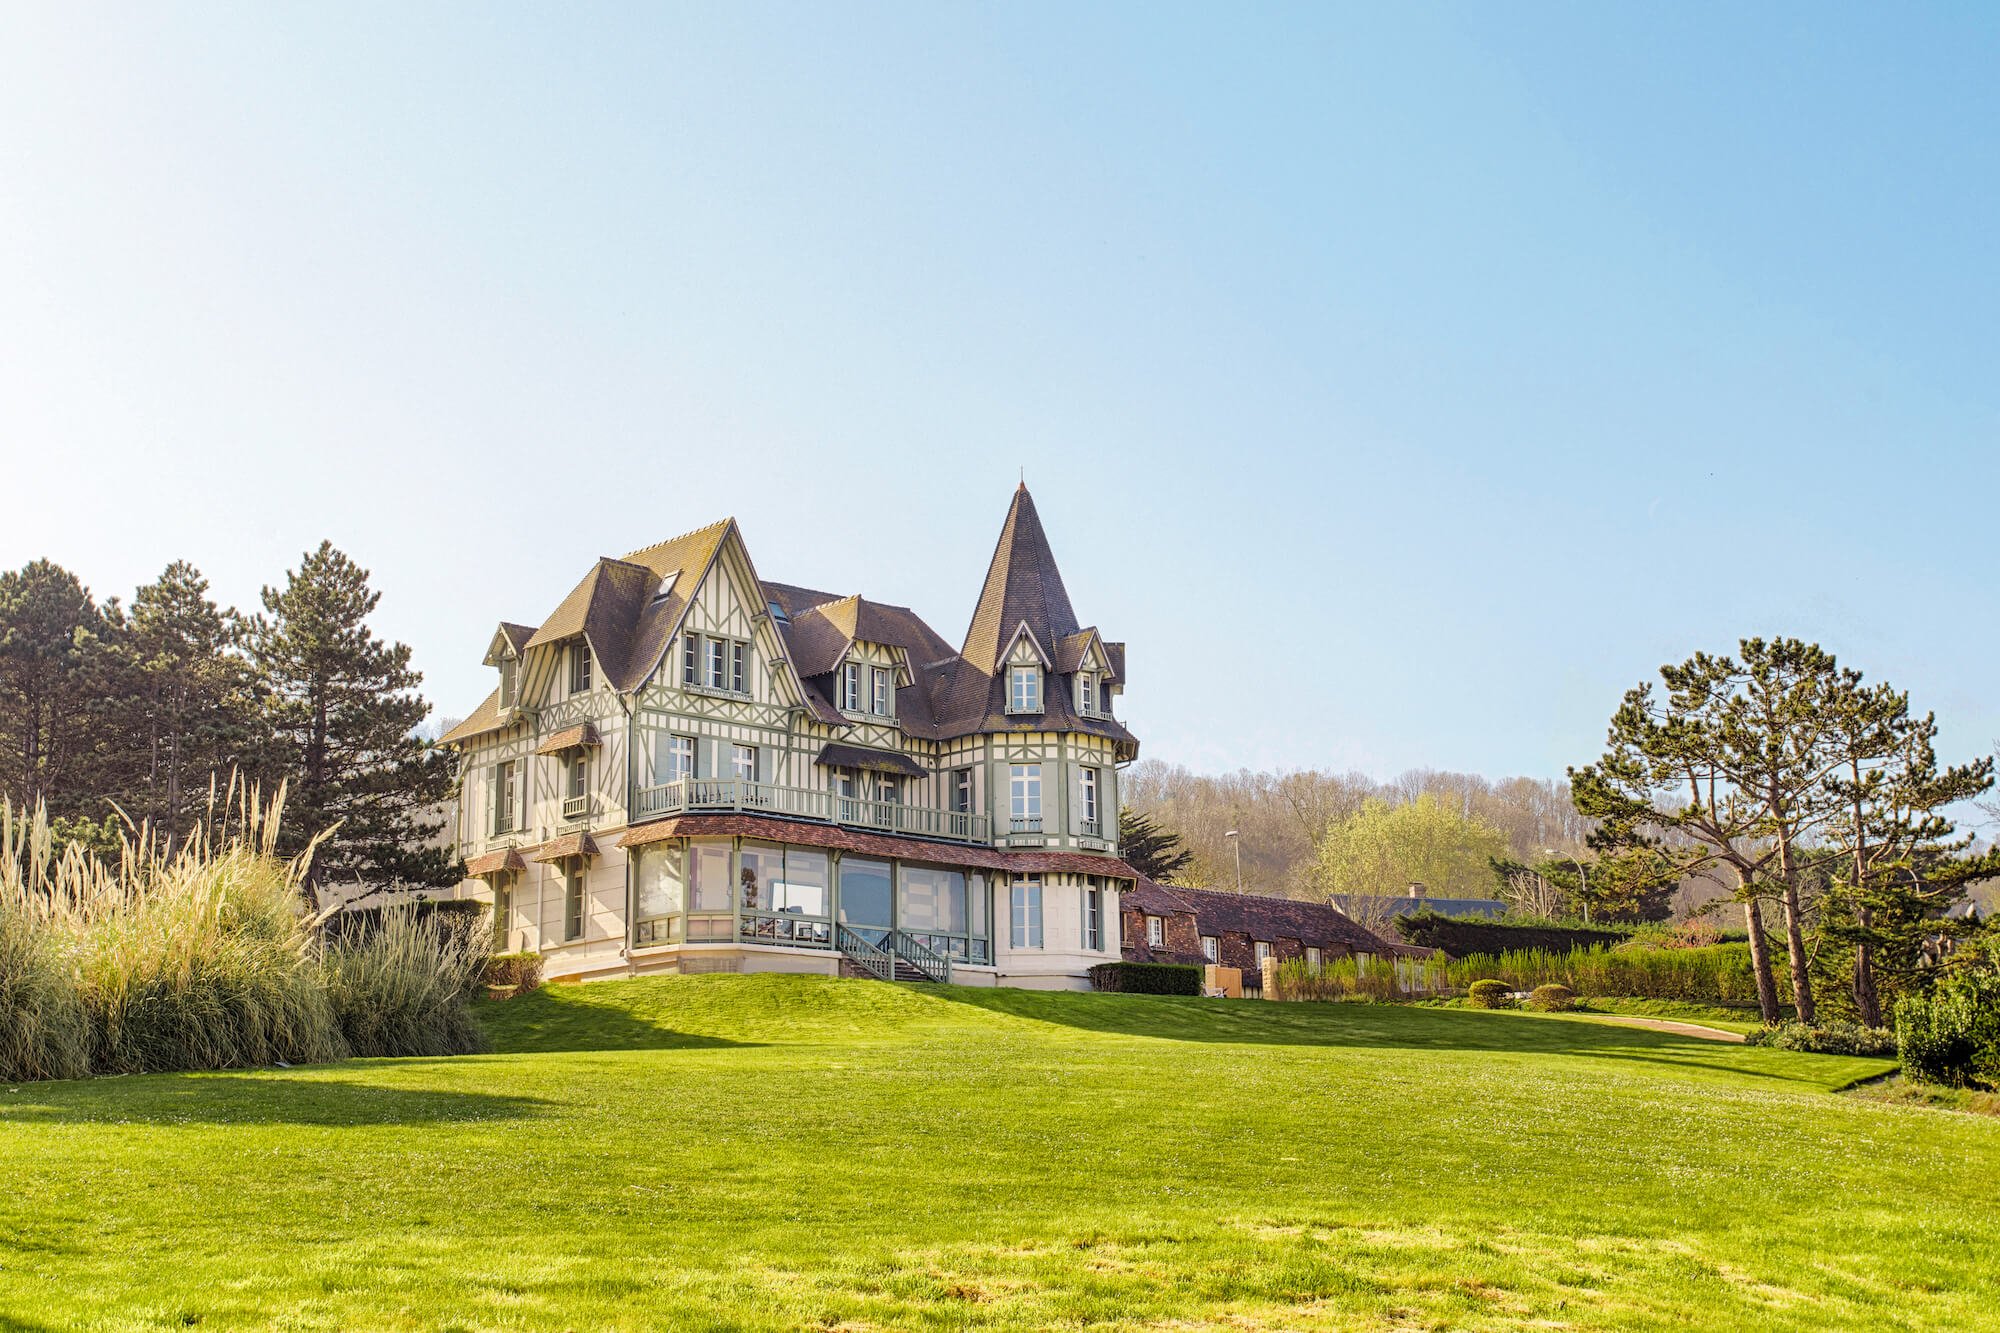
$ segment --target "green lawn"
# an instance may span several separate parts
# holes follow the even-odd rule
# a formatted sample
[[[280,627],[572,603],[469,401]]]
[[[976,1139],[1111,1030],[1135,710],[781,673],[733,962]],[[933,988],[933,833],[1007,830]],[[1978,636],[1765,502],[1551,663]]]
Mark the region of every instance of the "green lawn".
[[[499,1054],[220,1075],[131,1077],[0,1089],[0,1325],[33,1328],[1158,1328],[1162,1329],[1969,1328],[2000,1326],[2000,1119],[1830,1095],[1885,1063],[1744,1048],[1567,1017],[1367,1005],[1299,1005],[947,989],[757,976],[649,980],[555,989],[485,1010]]]

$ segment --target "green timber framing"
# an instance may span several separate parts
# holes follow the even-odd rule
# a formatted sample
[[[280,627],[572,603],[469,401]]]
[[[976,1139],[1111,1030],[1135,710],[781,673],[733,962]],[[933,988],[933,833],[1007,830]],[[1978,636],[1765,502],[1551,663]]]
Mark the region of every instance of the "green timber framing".
[[[733,519],[597,565],[541,626],[501,625],[485,660],[506,683],[442,739],[460,754],[457,842],[469,870],[460,895],[490,898],[505,945],[543,951],[550,976],[587,978],[657,970],[845,971],[1035,986],[1084,986],[1088,966],[1120,957],[1118,894],[1135,876],[1115,855],[1120,769],[1137,757],[1137,742],[1115,717],[1125,650],[1077,624],[1026,487],[1014,494],[963,649],[955,651],[909,610],[760,580]],[[1005,673],[1029,644],[1042,674],[1040,711],[1022,716],[1004,706]]]

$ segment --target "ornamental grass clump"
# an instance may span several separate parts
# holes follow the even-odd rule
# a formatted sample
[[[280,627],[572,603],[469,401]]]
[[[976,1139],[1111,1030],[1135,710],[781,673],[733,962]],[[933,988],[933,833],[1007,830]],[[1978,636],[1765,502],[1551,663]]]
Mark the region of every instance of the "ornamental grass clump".
[[[0,802],[0,1079],[17,1080],[327,1062],[360,1048],[369,1054],[430,1055],[479,1048],[468,1006],[483,965],[483,944],[465,936],[449,946],[404,910],[385,912],[383,928],[365,937],[325,938],[325,917],[310,911],[304,882],[313,848],[288,861],[274,850],[284,791],[267,804],[233,784],[180,846],[169,851],[144,827],[124,836],[114,864],[71,844],[58,857],[44,812],[22,819]]]
[[[345,1043],[355,1056],[438,1056],[469,1053],[486,1048],[468,1004],[482,991],[488,951],[484,941],[445,927],[436,916],[405,907],[386,910],[376,928],[327,947],[318,973]]]
[[[1350,956],[1313,963],[1303,958],[1286,959],[1276,968],[1277,998],[1285,1000],[1320,1001],[1387,1001],[1410,996],[1438,994],[1446,986],[1442,961],[1422,957],[1364,958]]]

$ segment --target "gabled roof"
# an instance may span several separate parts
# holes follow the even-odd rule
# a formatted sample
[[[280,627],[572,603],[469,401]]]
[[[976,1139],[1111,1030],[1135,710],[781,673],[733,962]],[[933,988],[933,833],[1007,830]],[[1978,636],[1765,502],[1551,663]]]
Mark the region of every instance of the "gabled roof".
[[[1329,904],[1271,896],[1169,886],[1146,879],[1125,895],[1121,905],[1152,915],[1194,915],[1200,935],[1244,934],[1251,939],[1273,943],[1282,938],[1299,939],[1304,946],[1338,945],[1356,953],[1387,954],[1409,952],[1408,947],[1379,937]]]
[[[1070,690],[1045,689],[1043,713],[1016,717],[1005,713],[1005,679],[997,669],[1016,636],[1025,631],[1054,673],[1069,675],[1090,643],[1099,644],[1115,681],[1124,682],[1124,647],[1079,627],[1031,498],[1023,485],[1014,494],[961,655],[910,608],[762,580],[748,567],[765,604],[809,714],[832,727],[853,725],[834,707],[832,673],[859,640],[895,649],[908,678],[897,689],[895,722],[910,736],[927,739],[1019,730],[1073,731],[1106,736],[1135,754],[1137,741],[1117,721],[1077,716]],[[736,526],[725,520],[615,558],[602,556],[539,628],[504,623],[493,641],[522,653],[580,637],[588,641],[605,681],[622,694],[638,690],[659,667],[688,608]],[[495,694],[443,740],[457,742],[507,725]]]
[[[440,737],[437,744],[442,745],[456,744],[480,735],[503,728],[509,724],[509,719],[499,705],[500,692],[497,685],[473,712]]]

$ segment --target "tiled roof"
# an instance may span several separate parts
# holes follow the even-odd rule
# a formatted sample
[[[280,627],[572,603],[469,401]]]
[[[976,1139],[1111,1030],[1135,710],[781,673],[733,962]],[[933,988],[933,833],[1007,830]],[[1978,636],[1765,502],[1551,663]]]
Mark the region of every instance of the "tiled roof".
[[[739,835],[810,846],[829,847],[869,855],[1023,873],[1047,872],[1098,875],[1121,879],[1137,879],[1137,872],[1117,858],[1083,853],[1016,851],[867,832],[840,826],[736,814],[675,816],[630,827],[619,840],[621,847],[635,847],[679,837]]]
[[[598,846],[588,832],[580,832],[559,837],[542,844],[531,853],[529,859],[542,863],[552,862],[575,856],[598,856]]]
[[[480,735],[503,728],[509,724],[499,705],[499,689],[497,685],[473,712],[440,737],[437,743],[441,745],[456,744]]]
[[[907,756],[897,752],[879,750],[866,747],[829,743],[822,749],[814,762],[822,766],[854,768],[918,778],[929,776],[929,770]]]
[[[1152,915],[1194,914],[1200,934],[1218,936],[1236,932],[1266,943],[1289,937],[1309,946],[1339,945],[1353,951],[1380,954],[1410,952],[1407,947],[1375,935],[1329,904],[1286,898],[1163,885],[1147,879],[1123,898],[1123,904]]]
[[[1136,754],[1136,738],[1115,720],[1079,716],[1064,681],[1097,631],[1080,629],[1031,497],[1024,486],[1015,492],[961,654],[911,609],[779,583],[760,582],[763,597],[781,613],[775,620],[811,716],[833,727],[850,725],[834,704],[832,673],[857,639],[900,650],[914,679],[897,691],[895,724],[908,736],[936,740],[983,732],[1074,731],[1113,739],[1125,755]],[[635,691],[656,671],[685,613],[689,598],[707,575],[735,523],[725,520],[617,558],[602,557],[539,627],[501,626],[518,651],[549,647],[581,636],[587,640],[606,681],[623,694]],[[1023,625],[1053,657],[1060,676],[1046,683],[1043,712],[1024,716],[1005,712],[1005,679],[997,669],[1007,646]],[[443,739],[455,744],[505,726],[496,695]],[[1124,644],[1102,644],[1114,679],[1124,679]],[[667,575],[676,576],[664,595],[660,584]]]
[[[593,723],[585,722],[551,734],[536,747],[536,755],[554,755],[570,749],[581,747],[593,747],[601,745],[601,740]]]
[[[517,871],[525,869],[525,863],[519,852],[513,849],[504,849],[470,859],[466,863],[466,873],[468,877],[475,878],[503,871]]]

